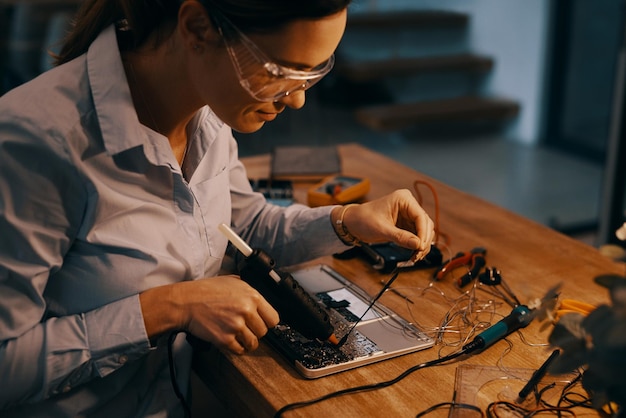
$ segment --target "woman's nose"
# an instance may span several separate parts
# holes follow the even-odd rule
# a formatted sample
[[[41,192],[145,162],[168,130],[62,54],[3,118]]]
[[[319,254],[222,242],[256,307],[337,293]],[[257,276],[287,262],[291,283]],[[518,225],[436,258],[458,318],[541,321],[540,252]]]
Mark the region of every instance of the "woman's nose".
[[[284,96],[277,101],[293,109],[299,109],[303,107],[305,103],[306,99],[306,94],[304,90],[298,90]]]

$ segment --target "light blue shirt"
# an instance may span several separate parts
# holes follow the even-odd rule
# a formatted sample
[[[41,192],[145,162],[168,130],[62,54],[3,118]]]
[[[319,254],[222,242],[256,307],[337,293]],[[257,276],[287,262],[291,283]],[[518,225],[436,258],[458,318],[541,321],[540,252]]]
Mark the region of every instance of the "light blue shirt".
[[[0,416],[5,417],[71,417],[182,416],[182,410],[170,384],[165,338],[151,348],[145,329],[137,294],[155,286],[217,275],[228,247],[226,238],[216,229],[220,223],[230,224],[251,246],[265,248],[281,267],[345,249],[329,222],[330,207],[312,209],[299,205],[283,208],[267,204],[262,196],[252,191],[230,130],[207,106],[200,110],[189,125],[190,146],[181,170],[165,137],[140,124],[134,109],[113,30],[111,26],[94,41],[86,54],[0,97]],[[191,350],[181,334],[174,347],[180,387],[185,391],[189,374]]]

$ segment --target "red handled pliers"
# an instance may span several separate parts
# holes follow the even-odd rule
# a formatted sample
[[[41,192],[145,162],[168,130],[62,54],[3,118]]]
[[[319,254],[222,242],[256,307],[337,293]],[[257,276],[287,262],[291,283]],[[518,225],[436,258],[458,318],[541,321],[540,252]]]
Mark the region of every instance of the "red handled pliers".
[[[442,280],[447,273],[457,268],[464,266],[468,268],[467,272],[457,280],[459,287],[463,287],[479,276],[480,271],[486,264],[486,249],[482,247],[474,247],[471,251],[458,253],[452,258],[444,263],[434,274],[434,278],[437,280]]]

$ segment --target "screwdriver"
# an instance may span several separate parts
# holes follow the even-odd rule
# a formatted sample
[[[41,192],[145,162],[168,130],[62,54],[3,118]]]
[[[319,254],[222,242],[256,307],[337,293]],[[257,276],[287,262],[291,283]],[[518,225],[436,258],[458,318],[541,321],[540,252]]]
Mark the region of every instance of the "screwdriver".
[[[266,253],[259,249],[253,249],[226,224],[220,224],[218,228],[241,253],[245,257],[239,265],[240,277],[258,291],[278,312],[282,321],[292,327],[306,338],[329,342],[336,345],[340,342],[334,334],[334,328],[327,313],[321,305],[295,280],[291,274],[276,269],[274,260]]]

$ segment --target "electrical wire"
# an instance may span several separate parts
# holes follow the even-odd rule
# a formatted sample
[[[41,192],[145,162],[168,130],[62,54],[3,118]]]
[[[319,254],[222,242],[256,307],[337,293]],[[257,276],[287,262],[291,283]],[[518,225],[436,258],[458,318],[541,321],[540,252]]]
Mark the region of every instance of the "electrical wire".
[[[431,281],[428,287],[424,288],[415,287],[416,293],[411,293],[414,303],[408,307],[409,318],[421,330],[435,340],[442,350],[452,347],[456,349],[464,344],[478,331],[490,326],[495,320],[497,306],[493,300],[481,300],[476,297],[475,292],[464,292],[456,298],[449,297]],[[427,326],[420,322],[418,313],[428,308],[420,302],[436,303],[441,307],[441,301],[435,302],[428,296],[433,295],[441,298],[448,306],[448,310],[441,315],[442,318],[439,323]],[[410,289],[408,286],[402,289]]]
[[[556,382],[547,385],[540,390],[536,388],[534,392],[535,398],[535,407],[528,407],[515,402],[504,400],[500,400],[490,403],[486,408],[486,416],[489,418],[508,418],[514,416],[525,418],[531,418],[537,415],[552,414],[560,418],[565,414],[575,417],[576,415],[574,408],[580,407],[593,409],[591,400],[588,396],[574,390],[575,385],[580,382],[582,374],[578,373],[575,378],[566,384],[562,389],[557,401],[556,405],[551,404],[545,400],[545,394],[556,387]]]
[[[187,401],[178,384],[175,364],[173,356],[173,345],[175,340],[177,336],[181,331],[175,331],[169,334],[167,347],[168,351],[168,360],[170,375],[171,383],[175,394],[180,401],[184,411],[185,418],[191,418],[191,409]]]
[[[276,412],[274,417],[278,418],[284,413],[288,411],[312,405],[330,399],[349,394],[366,392],[385,388],[393,385],[399,382],[414,372],[421,369],[441,364],[457,358],[467,353],[467,350],[463,350],[444,357],[433,360],[416,365],[408,369],[393,379],[376,383],[347,388],[340,390],[306,401],[297,402],[285,405]]]
[[[435,241],[438,242],[440,237],[443,238],[445,245],[449,246],[451,240],[449,235],[442,232],[440,228],[439,217],[439,199],[436,191],[433,185],[428,182],[421,180],[415,180],[413,186],[419,202],[422,206],[423,200],[420,190],[419,192],[419,186],[423,185],[429,188],[433,197],[434,205],[434,220],[433,218],[434,225],[435,237]]]
[[[532,409],[527,409],[515,403],[507,401],[497,401],[490,403],[486,409],[486,416],[489,418],[499,418],[510,417],[511,413],[523,418],[531,418],[540,414],[551,413],[561,417],[564,412],[576,418],[576,414],[572,407],[540,407]],[[499,413],[498,409],[504,409],[508,413]]]
[[[396,268],[392,273],[390,278],[384,285],[377,295],[373,298],[368,306],[364,311],[361,316],[357,321],[355,321],[348,331],[341,339],[337,345],[339,347],[343,346],[347,340],[349,336],[358,324],[362,321],[365,316],[371,309],[380,298],[389,288],[399,275],[400,270]]]

